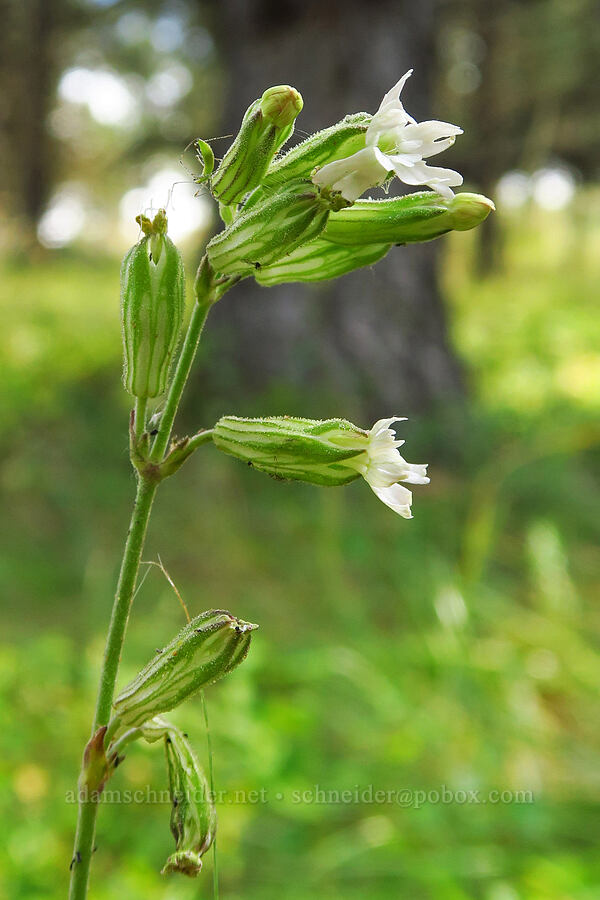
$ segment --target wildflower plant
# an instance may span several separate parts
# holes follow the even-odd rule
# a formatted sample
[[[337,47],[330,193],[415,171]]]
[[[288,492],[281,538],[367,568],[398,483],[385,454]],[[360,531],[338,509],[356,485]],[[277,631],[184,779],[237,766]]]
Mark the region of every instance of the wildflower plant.
[[[430,166],[424,161],[448,148],[462,129],[439,121],[417,123],[405,110],[399,96],[410,70],[385,96],[376,114],[354,113],[282,153],[304,103],[298,91],[286,85],[272,87],[250,105],[232,144],[217,167],[210,143],[199,139],[195,146],[203,169],[197,180],[218,202],[223,227],[207,246],[195,278],[191,315],[182,340],[186,287],[181,255],[169,237],[165,210],[153,217],[138,216],[142,236],[126,255],[121,268],[121,304],[124,357],[123,384],[134,400],[130,420],[130,452],[137,488],[108,631],[91,738],[85,748],[79,782],[79,813],[71,871],[70,900],[86,898],[99,803],[105,785],[123,758],[122,750],[134,740],[164,744],[172,803],[171,828],[177,845],[161,871],[198,875],[202,856],[215,840],[216,814],[209,783],[187,738],[162,716],[243,663],[256,627],[225,610],[210,610],[195,617],[143,667],[137,676],[115,696],[118,669],[152,506],[158,489],[198,448],[210,445],[282,481],[297,480],[323,486],[341,486],[362,477],[381,501],[400,516],[411,519],[412,495],[406,484],[427,485],[426,465],[405,461],[393,426],[403,418],[391,415],[365,430],[342,418],[319,421],[292,416],[252,418],[225,415],[213,426],[181,438],[173,438],[174,421],[210,308],[241,280],[249,277],[266,286],[298,281],[313,282],[336,278],[360,267],[373,265],[398,245],[432,240],[450,231],[464,231],[478,226],[494,207],[489,199],[474,193],[452,193],[463,177],[451,170]],[[387,186],[394,178],[433,189],[386,199],[359,198],[371,188]]]

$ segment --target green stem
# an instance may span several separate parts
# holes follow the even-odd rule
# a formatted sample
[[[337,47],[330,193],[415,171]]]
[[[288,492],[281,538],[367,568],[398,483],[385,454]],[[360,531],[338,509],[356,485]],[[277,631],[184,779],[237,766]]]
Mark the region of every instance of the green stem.
[[[92,734],[109,721],[117,675],[131,604],[134,594],[148,523],[158,482],[138,477],[137,491],[123,556],[107,639],[98,695],[95,719]],[[173,423],[194,358],[202,330],[211,306],[236,280],[232,279],[226,284],[217,285],[200,278],[202,263],[195,285],[196,300],[175,373],[171,383],[159,429],[152,448],[151,459],[155,462],[161,461],[169,444]],[[95,827],[99,803],[84,796],[80,797],[78,819],[74,850],[69,900],[85,900],[94,845]],[[136,433],[144,417],[144,404],[138,403],[136,407]],[[210,269],[205,259],[204,270]]]
[[[147,398],[136,398],[135,407],[135,435],[138,441],[141,437],[144,431],[145,427],[147,404]]]
[[[135,501],[125,547],[107,639],[98,695],[95,719],[92,734],[101,726],[108,724],[123,643],[152,505],[158,484],[139,478]],[[94,843],[95,826],[99,803],[85,797],[80,797],[78,821],[75,842],[69,898],[73,900],[85,900]]]
[[[158,431],[149,458],[154,462],[161,462],[168,446],[175,417],[183,391],[189,375],[203,328],[210,309],[214,301],[215,297],[197,295],[187,332],[162,415]]]

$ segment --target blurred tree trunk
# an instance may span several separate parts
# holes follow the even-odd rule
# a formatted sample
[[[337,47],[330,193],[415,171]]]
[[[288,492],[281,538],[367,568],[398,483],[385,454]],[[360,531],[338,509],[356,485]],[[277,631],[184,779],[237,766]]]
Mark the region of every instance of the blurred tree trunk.
[[[439,245],[431,244],[395,249],[373,269],[360,271],[333,283],[319,286],[286,285],[266,290],[247,280],[215,310],[212,324],[235,357],[242,385],[257,393],[280,380],[329,385],[332,395],[352,393],[353,410],[365,414],[423,410],[438,401],[460,399],[463,389],[460,368],[449,344],[443,303],[438,284]],[[436,0],[380,0],[372,5],[358,0],[215,0],[212,8],[215,30],[231,84],[223,118],[224,133],[235,133],[247,104],[272,84],[289,83],[300,89],[305,101],[294,139],[333,123],[351,111],[376,111],[382,96],[407,69],[414,66],[415,74],[405,89],[408,109],[417,119],[432,116],[428,93],[433,76]],[[306,414],[328,414],[317,398]]]
[[[4,207],[21,221],[28,250],[36,245],[36,226],[45,206],[52,183],[53,142],[48,130],[48,116],[53,98],[58,73],[55,58],[57,47],[57,28],[64,19],[67,5],[66,0],[29,0],[25,4],[4,0],[0,5],[3,15],[3,27],[0,33],[0,54],[3,90],[0,105],[0,120],[3,126],[4,139],[0,145],[1,179],[0,190],[5,198]]]

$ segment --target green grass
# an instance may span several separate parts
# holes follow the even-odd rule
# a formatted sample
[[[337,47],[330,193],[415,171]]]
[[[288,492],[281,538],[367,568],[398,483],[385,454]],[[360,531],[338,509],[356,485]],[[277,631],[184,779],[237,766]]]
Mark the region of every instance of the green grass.
[[[432,460],[432,485],[415,489],[414,521],[396,519],[361,482],[340,490],[278,484],[206,447],[161,491],[145,557],[161,555],[193,613],[219,605],[261,625],[247,661],[234,675],[207,691],[219,804],[221,895],[229,900],[398,898],[416,900],[592,900],[600,894],[597,688],[600,678],[597,564],[598,521],[597,396],[585,380],[597,370],[598,326],[591,316],[599,263],[574,240],[576,226],[561,218],[540,223],[534,216],[509,226],[506,271],[478,281],[472,277],[469,235],[449,241],[447,272],[455,338],[472,374],[474,398],[460,446],[452,448],[442,420],[408,428],[407,458]],[[133,488],[124,428],[128,405],[120,385],[115,264],[64,260],[29,270],[4,265],[0,301],[5,329],[1,484],[4,511],[0,573],[4,643],[0,650],[0,810],[9,832],[0,846],[0,897],[62,898],[67,881],[76,808],[64,800],[74,783],[92,707],[105,627]],[[131,803],[102,809],[93,879],[93,900],[211,898],[211,860],[195,883],[157,874],[172,847],[167,808],[161,804]],[[123,665],[121,684],[182,625],[182,611],[159,571],[151,570],[136,600]],[[532,791],[532,803],[421,802],[296,802],[318,785],[322,790],[424,791]],[[165,789],[162,751],[133,747],[109,786],[114,790]],[[200,705],[192,701],[173,715],[204,755],[206,745]],[[265,802],[235,802],[236,792],[253,792]]]

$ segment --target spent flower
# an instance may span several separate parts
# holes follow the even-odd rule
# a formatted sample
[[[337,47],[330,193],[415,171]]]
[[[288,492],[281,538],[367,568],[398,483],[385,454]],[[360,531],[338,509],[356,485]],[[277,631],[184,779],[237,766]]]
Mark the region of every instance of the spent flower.
[[[121,319],[124,355],[123,381],[128,392],[139,398],[156,397],[165,392],[178,343],[183,320],[185,303],[185,286],[183,262],[179,251],[167,235],[167,219],[164,209],[159,211],[152,222],[145,216],[136,217],[145,236],[126,253],[121,266]]]

